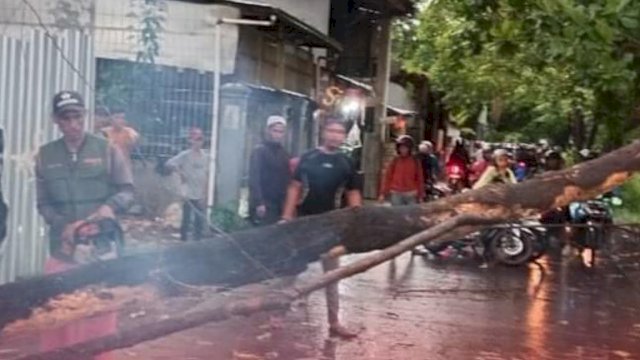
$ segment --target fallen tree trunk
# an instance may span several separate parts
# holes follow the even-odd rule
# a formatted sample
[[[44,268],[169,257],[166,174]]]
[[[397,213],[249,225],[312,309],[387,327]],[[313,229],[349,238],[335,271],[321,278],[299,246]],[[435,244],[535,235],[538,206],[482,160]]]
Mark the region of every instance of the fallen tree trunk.
[[[93,356],[107,351],[127,347],[211,322],[227,320],[233,316],[246,316],[261,311],[287,309],[295,299],[301,298],[332,283],[365,271],[392,259],[422,243],[438,238],[455,239],[473,230],[476,226],[494,224],[501,221],[499,219],[468,215],[459,215],[420,233],[412,236],[384,250],[348,265],[326,273],[311,282],[288,291],[271,290],[267,295],[245,299],[230,298],[223,302],[219,299],[206,302],[191,310],[175,314],[168,318],[119,330],[111,334],[59,349],[19,358],[18,360],[72,360],[89,359]]]
[[[193,284],[242,284],[288,273],[297,273],[335,246],[342,245],[350,252],[366,252],[390,247],[402,239],[439,224],[452,226],[447,220],[463,214],[481,214],[485,221],[507,220],[535,214],[542,211],[565,205],[572,201],[591,198],[621,184],[629,178],[632,172],[640,169],[640,143],[637,142],[603,157],[564,171],[549,173],[519,185],[490,187],[424,205],[398,208],[372,207],[340,211],[318,216],[303,218],[288,224],[246,231],[204,242],[181,245],[158,252],[127,257],[73,270],[63,274],[38,278],[0,286],[0,322],[3,326],[9,321],[28,315],[31,308],[42,304],[51,297],[94,283],[121,284],[133,284],[147,281],[154,270],[160,270],[181,281]],[[270,307],[265,305],[251,307],[251,312]],[[421,241],[432,241],[436,236],[428,232],[429,236]],[[466,224],[454,219],[454,227]],[[197,314],[204,319],[211,319],[203,314]],[[186,320],[186,326],[196,326]],[[399,251],[397,247],[386,251]]]

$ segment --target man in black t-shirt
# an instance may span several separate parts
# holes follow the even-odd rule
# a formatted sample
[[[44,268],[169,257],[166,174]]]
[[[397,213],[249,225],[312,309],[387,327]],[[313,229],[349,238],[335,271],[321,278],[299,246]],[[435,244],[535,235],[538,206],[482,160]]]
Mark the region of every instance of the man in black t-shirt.
[[[346,195],[346,202],[348,207],[358,207],[362,205],[362,198],[360,190],[359,178],[354,164],[348,156],[338,151],[346,138],[346,126],[338,119],[326,119],[322,133],[322,145],[318,148],[310,151],[301,156],[289,188],[282,218],[283,222],[294,219],[297,208],[299,216],[322,214],[336,209],[340,207],[342,197]],[[326,293],[328,309],[329,331],[332,336],[353,337],[357,335],[340,324],[338,316],[339,309],[338,286],[337,282],[326,287]],[[342,246],[333,249],[322,257],[322,264],[325,272],[336,269],[339,265],[339,256],[346,253],[346,249]]]
[[[361,206],[362,200],[357,171],[351,159],[345,154],[338,151],[346,137],[346,130],[344,124],[338,119],[328,119],[324,126],[322,134],[322,144],[319,148],[309,151],[301,156],[294,173],[293,180],[289,187],[282,219],[286,221],[292,220],[295,216],[297,207],[300,216],[321,214],[339,208],[342,196],[346,195],[347,205],[351,207]]]
[[[340,207],[340,200],[345,192],[357,191],[358,187],[356,183],[356,178],[357,174],[351,160],[344,153],[328,153],[323,149],[315,149],[308,152],[301,157],[299,164],[294,174],[294,180],[302,184],[303,194],[302,201],[298,209],[301,216],[319,214],[334,210]]]

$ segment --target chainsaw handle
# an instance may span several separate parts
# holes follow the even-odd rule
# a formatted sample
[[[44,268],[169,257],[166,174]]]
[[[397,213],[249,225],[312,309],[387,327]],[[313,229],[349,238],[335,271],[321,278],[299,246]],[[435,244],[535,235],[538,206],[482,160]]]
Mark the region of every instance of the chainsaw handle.
[[[86,243],[86,240],[98,236],[102,232],[106,230],[115,230],[116,235],[119,239],[123,239],[123,231],[118,221],[114,219],[110,218],[104,218],[97,220],[86,220],[79,226],[75,229],[73,237],[73,241],[75,244],[82,243]],[[84,232],[88,227],[92,227],[95,226],[97,231],[91,233],[91,232],[87,235],[83,234],[83,230]]]

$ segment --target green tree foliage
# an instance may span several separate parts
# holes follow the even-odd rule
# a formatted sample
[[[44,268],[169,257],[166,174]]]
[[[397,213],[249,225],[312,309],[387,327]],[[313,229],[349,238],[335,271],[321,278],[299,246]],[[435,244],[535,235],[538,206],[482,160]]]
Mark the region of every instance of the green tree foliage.
[[[139,21],[137,28],[139,30],[136,35],[139,48],[137,54],[136,62],[147,63],[153,64],[160,51],[160,34],[163,30],[163,24],[166,18],[167,5],[165,0],[131,0],[131,4],[133,10],[128,16]]]
[[[395,52],[406,71],[427,75],[435,88],[446,93],[446,103],[461,126],[472,126],[484,104],[490,108],[490,125],[495,135],[528,140],[550,135],[556,142],[563,143],[571,139],[578,146],[587,146],[594,142],[607,146],[619,145],[626,140],[625,136],[638,125],[630,119],[637,118],[640,105],[640,0],[431,0],[422,2],[416,17],[399,22],[395,30]]]
[[[135,24],[129,28],[135,30],[132,39],[136,41],[136,62],[122,61],[98,61],[97,70],[97,102],[110,108],[123,108],[134,115],[142,123],[152,123],[155,119],[156,114],[142,110],[141,106],[145,101],[158,102],[161,97],[161,90],[156,88],[153,83],[153,75],[155,64],[155,59],[160,55],[160,37],[164,29],[163,25],[166,19],[167,7],[167,0],[130,0],[131,10],[126,16],[132,19]]]

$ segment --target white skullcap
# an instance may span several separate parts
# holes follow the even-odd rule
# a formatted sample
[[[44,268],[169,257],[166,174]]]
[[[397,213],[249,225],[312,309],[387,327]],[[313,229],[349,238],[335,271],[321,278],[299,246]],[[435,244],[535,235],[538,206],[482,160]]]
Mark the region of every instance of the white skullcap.
[[[267,127],[270,127],[276,124],[281,124],[285,126],[287,125],[287,122],[285,118],[281,116],[273,115],[275,116],[270,116],[267,120]]]

